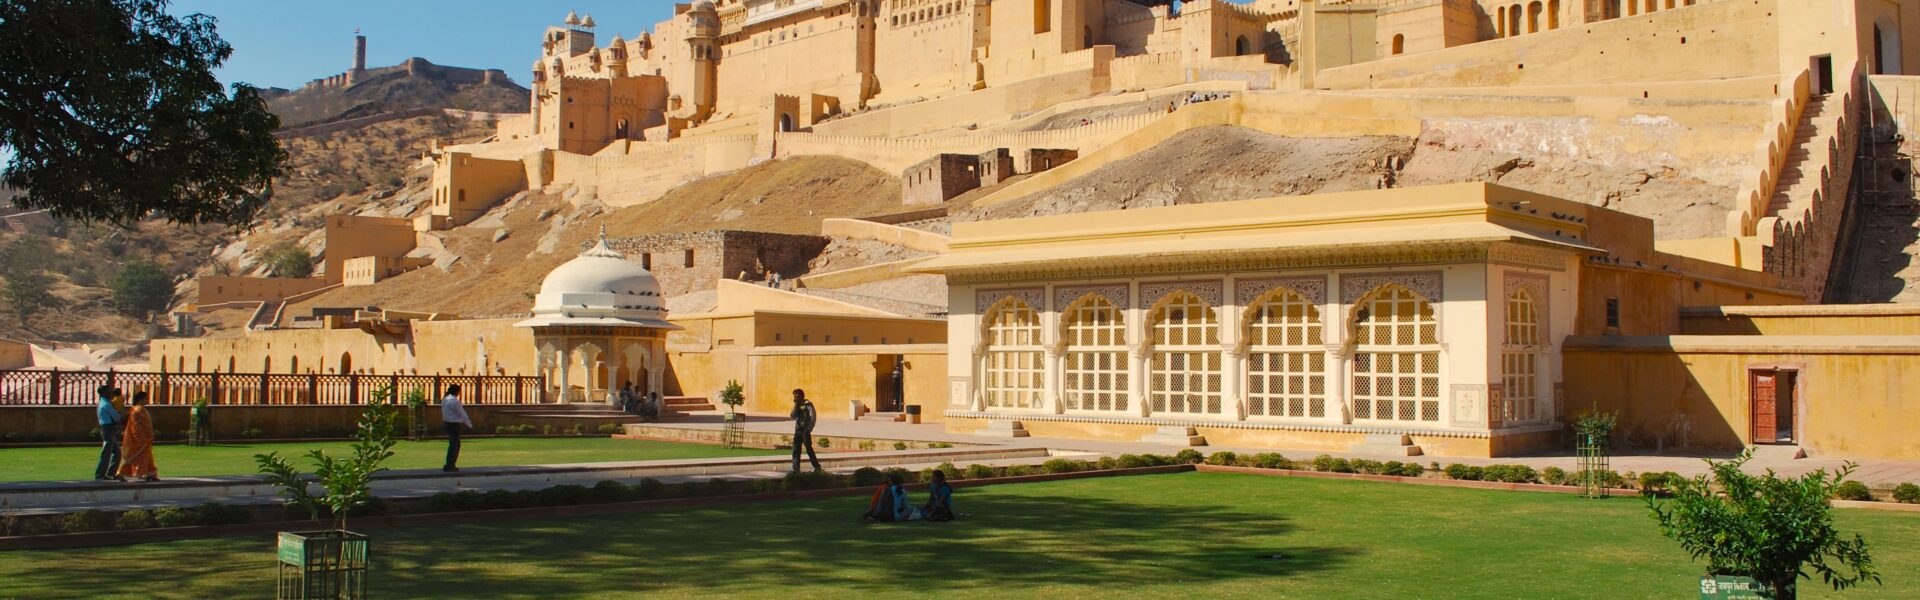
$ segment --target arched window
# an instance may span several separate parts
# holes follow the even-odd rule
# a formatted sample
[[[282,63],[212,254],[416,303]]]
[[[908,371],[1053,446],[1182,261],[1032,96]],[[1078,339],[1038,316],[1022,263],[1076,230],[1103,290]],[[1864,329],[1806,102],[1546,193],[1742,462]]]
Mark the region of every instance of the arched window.
[[[795,130],[793,116],[789,114],[783,113],[779,115],[778,123],[779,131],[784,132],[791,132]]]
[[[1509,424],[1534,421],[1536,415],[1536,402],[1538,398],[1538,358],[1543,338],[1538,309],[1532,296],[1526,290],[1517,290],[1508,296],[1506,303],[1505,336],[1502,357],[1502,390],[1501,415],[1503,422]]]
[[[1521,26],[1522,12],[1521,5],[1515,4],[1510,6],[1507,11],[1508,24],[1507,24],[1508,36],[1519,36],[1522,32]]]
[[[630,134],[630,123],[627,118],[623,117],[617,121],[614,137],[617,139],[627,139]]]
[[[1354,339],[1355,348],[1352,370],[1353,417],[1357,420],[1415,422],[1437,422],[1440,418],[1440,358],[1437,322],[1433,308],[1427,299],[1405,287],[1390,285],[1373,292],[1355,306]]]
[[[1392,38],[1391,49],[1391,55],[1399,55],[1404,53],[1405,38],[1404,34],[1397,34]]]
[[[1235,56],[1243,56],[1251,53],[1250,43],[1245,36],[1237,36],[1235,43]]]
[[[1128,409],[1128,368],[1124,318],[1114,303],[1101,295],[1091,294],[1070,305],[1062,314],[1065,346],[1062,402],[1067,410],[1103,411],[1124,411]]]
[[[1247,389],[1248,415],[1255,416],[1322,418],[1326,416],[1326,354],[1322,346],[1322,325],[1318,308],[1298,294],[1286,289],[1279,289],[1268,293],[1249,306],[1246,335],[1248,347]]]
[[[1527,10],[1527,33],[1537,33],[1540,29],[1540,24],[1543,11],[1544,11],[1542,3],[1536,0],[1528,5]]]
[[[289,373],[299,374],[299,361],[298,356],[295,356],[290,359],[290,366]]]
[[[272,360],[270,356],[263,358],[262,373],[272,373]]]
[[[352,372],[352,358],[350,353],[345,353],[343,352],[340,359],[338,371],[341,374],[347,374]]]
[[[1154,413],[1220,414],[1221,410],[1221,353],[1218,322],[1213,310],[1204,300],[1189,292],[1177,291],[1160,301],[1149,317],[1152,346],[1149,375],[1148,396]]]
[[[988,312],[986,334],[984,392],[987,407],[992,408],[1039,408],[1044,388],[1039,316],[1033,307],[1018,299],[1006,299]]]
[[[1497,14],[1495,21],[1496,37],[1504,38],[1511,35],[1507,27],[1507,8],[1503,6],[1497,8]]]
[[[1034,33],[1045,33],[1051,31],[1051,0],[1035,0],[1034,5]]]
[[[1549,0],[1547,7],[1547,25],[1549,30],[1557,30],[1559,26],[1559,19],[1561,11],[1561,0]]]

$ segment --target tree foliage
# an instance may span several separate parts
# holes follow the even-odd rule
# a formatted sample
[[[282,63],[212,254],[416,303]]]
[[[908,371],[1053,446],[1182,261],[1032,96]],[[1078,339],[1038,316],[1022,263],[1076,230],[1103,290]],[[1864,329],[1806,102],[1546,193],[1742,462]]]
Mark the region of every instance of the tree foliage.
[[[1836,472],[1819,470],[1798,478],[1780,478],[1770,470],[1759,476],[1744,473],[1740,467],[1751,458],[1751,451],[1729,461],[1709,461],[1710,475],[1671,479],[1672,500],[1661,501],[1651,494],[1643,496],[1662,533],[1675,540],[1696,560],[1705,560],[1709,574],[1751,577],[1764,586],[1775,600],[1795,599],[1797,580],[1816,577],[1839,590],[1868,581],[1881,582],[1862,537],[1845,537],[1834,527],[1829,499],[1855,468],[1851,462]]]
[[[8,245],[4,252],[0,252],[0,277],[5,277],[5,284],[0,290],[21,325],[25,325],[33,315],[57,305],[57,300],[51,293],[53,278],[47,270],[53,255],[44,240],[36,236],[21,236]]]
[[[152,261],[141,260],[128,263],[119,270],[110,283],[116,305],[126,314],[145,317],[167,309],[172,300],[173,284],[170,276]]]
[[[276,277],[303,278],[312,276],[314,264],[312,255],[301,246],[291,243],[281,243],[270,248],[264,258],[271,274]]]
[[[284,172],[288,156],[271,135],[280,124],[250,85],[236,84],[225,90],[212,72],[232,54],[232,48],[216,34],[214,18],[202,15],[176,17],[166,13],[168,0],[0,0],[0,75],[0,146],[9,156],[0,180],[25,194],[14,201],[22,207],[47,209],[56,217],[127,224],[154,216],[178,223],[247,224],[271,195],[272,179]]]

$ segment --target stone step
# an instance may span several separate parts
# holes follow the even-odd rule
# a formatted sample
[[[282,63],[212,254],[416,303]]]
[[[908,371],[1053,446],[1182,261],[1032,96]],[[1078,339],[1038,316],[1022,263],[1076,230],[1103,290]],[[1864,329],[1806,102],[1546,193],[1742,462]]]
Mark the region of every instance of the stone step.
[[[1792,444],[1757,444],[1749,447],[1753,450],[1753,458],[1757,460],[1796,460],[1808,458],[1809,454],[1801,446]]]
[[[1423,451],[1419,446],[1412,444],[1410,437],[1404,434],[1368,434],[1362,443],[1351,445],[1348,452],[1365,455],[1412,456],[1423,456]]]
[[[1208,445],[1205,437],[1198,434],[1196,429],[1192,427],[1171,426],[1169,427],[1159,427],[1155,433],[1145,435],[1139,439],[1139,442],[1179,446],[1204,446]]]
[[[869,412],[860,416],[858,420],[862,421],[885,422],[904,422],[908,419],[904,413],[894,412]]]
[[[1029,437],[1029,433],[1025,430],[1023,425],[1020,421],[1012,420],[992,420],[984,427],[976,431],[975,435],[1004,438],[1022,438]]]

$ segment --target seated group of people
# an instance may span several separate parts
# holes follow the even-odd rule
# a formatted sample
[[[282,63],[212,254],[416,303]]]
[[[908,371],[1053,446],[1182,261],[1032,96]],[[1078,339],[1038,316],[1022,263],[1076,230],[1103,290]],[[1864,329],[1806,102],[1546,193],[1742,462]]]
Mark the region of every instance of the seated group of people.
[[[657,419],[660,414],[661,403],[657,393],[640,394],[630,381],[610,396],[616,409],[651,420]]]
[[[920,520],[941,522],[955,520],[956,514],[953,510],[953,488],[947,482],[943,472],[934,470],[929,488],[929,499],[927,503],[917,507],[910,504],[901,479],[897,474],[888,475],[888,482],[875,492],[868,511],[863,516],[863,520],[871,522],[894,522]]]

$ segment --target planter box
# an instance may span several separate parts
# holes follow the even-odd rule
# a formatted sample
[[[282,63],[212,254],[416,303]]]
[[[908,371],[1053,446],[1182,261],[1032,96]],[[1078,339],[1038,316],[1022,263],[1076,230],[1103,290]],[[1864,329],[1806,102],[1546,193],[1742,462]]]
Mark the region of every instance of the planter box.
[[[284,600],[331,599],[360,599],[366,597],[369,550],[368,538],[360,534],[342,531],[314,531],[310,532],[279,532],[277,549],[280,566],[277,598]]]

